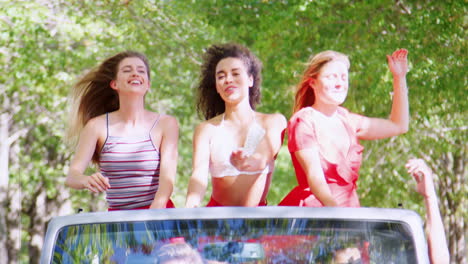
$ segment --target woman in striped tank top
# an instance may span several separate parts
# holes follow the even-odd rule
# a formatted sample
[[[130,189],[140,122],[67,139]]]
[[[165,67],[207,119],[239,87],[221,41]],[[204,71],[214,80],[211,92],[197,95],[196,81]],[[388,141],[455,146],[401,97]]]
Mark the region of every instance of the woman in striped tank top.
[[[172,193],[177,164],[178,124],[174,117],[160,114],[146,110],[144,106],[145,93],[150,89],[150,77],[148,60],[142,53],[127,51],[116,54],[104,61],[101,65],[84,76],[74,87],[73,92],[72,119],[69,130],[69,135],[71,140],[79,138],[66,180],[67,186],[77,189],[87,189],[93,193],[106,192],[106,197],[110,210],[119,210],[174,207],[170,199]],[[99,165],[99,171],[89,175],[83,174],[91,161]]]

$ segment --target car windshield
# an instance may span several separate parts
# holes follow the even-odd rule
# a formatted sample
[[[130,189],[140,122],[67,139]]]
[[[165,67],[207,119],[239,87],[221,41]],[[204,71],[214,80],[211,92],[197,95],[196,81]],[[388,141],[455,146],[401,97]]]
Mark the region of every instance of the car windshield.
[[[160,252],[163,246],[182,243],[187,245],[203,258],[203,263],[403,263],[417,263],[414,244],[409,226],[397,221],[387,221],[287,218],[257,218],[255,219],[219,219],[131,221],[73,225],[62,227],[56,238],[52,263],[162,263]],[[336,260],[339,254],[345,255],[344,262]]]

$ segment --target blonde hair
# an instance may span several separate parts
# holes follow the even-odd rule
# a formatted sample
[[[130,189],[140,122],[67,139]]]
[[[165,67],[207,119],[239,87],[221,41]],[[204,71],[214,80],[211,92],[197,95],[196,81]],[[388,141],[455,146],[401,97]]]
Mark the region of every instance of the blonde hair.
[[[123,51],[105,60],[98,66],[83,76],[72,88],[70,96],[70,102],[71,108],[66,138],[69,144],[73,146],[77,143],[80,134],[83,128],[89,120],[100,115],[118,110],[120,106],[119,103],[118,93],[110,87],[110,82],[116,79],[119,63],[126,58],[131,58],[135,57],[141,59],[144,63],[147,69],[148,78],[150,78],[150,72],[148,60],[143,54],[133,51]],[[92,161],[97,162],[96,152]]]
[[[189,245],[185,243],[170,243],[172,244],[167,244],[158,249],[156,253],[157,259],[156,263],[161,264],[172,261],[177,261],[180,263],[203,264],[202,258],[198,251],[194,249]]]
[[[293,113],[294,113],[305,107],[313,105],[315,101],[315,97],[314,92],[309,83],[312,78],[316,78],[323,66],[329,62],[334,61],[340,61],[344,63],[349,70],[350,64],[349,58],[345,54],[331,50],[327,50],[319,53],[309,59],[306,69],[300,82],[297,87],[294,105],[293,109]]]

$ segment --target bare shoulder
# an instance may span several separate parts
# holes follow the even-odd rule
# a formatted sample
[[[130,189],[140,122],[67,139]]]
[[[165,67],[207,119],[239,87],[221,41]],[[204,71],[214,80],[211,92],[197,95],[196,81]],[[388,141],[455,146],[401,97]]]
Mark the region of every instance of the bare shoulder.
[[[179,126],[178,123],[177,119],[173,116],[169,115],[161,114],[159,122],[163,127],[167,127],[171,129],[178,129]]]
[[[195,129],[195,132],[202,133],[210,133],[216,127],[220,125],[222,118],[221,116],[217,116],[202,122],[197,125]]]
[[[273,128],[277,128],[282,129],[286,128],[287,122],[286,118],[281,114],[279,113],[266,114],[262,113],[257,113],[258,120],[261,122],[264,127]]]
[[[354,130],[359,131],[368,126],[368,118],[365,116],[351,112],[348,112],[347,115],[347,119]]]
[[[194,137],[199,138],[203,138],[208,139],[212,137],[212,135],[214,135],[216,131],[215,129],[220,126],[222,119],[222,115],[218,115],[218,116],[212,118],[208,120],[202,122],[198,124],[195,128]]]
[[[106,115],[105,114],[93,118],[88,121],[85,125],[80,133],[80,142],[83,142],[84,144],[91,145],[95,146],[97,141],[99,145],[100,144],[105,141],[105,140],[107,136],[106,119]]]
[[[95,132],[93,133],[105,132],[106,130],[106,115],[104,114],[102,115],[100,115],[89,120],[85,125],[83,129],[83,132]]]

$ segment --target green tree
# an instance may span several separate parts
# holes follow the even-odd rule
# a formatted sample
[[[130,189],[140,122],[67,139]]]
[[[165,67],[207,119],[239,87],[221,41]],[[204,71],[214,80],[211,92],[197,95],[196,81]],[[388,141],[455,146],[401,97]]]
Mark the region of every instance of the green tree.
[[[0,258],[11,262],[37,262],[47,221],[53,216],[67,214],[78,208],[89,210],[105,210],[102,196],[93,196],[85,191],[73,191],[64,187],[63,182],[73,148],[65,144],[63,135],[68,119],[67,96],[71,86],[83,74],[108,56],[126,49],[138,50],[146,54],[151,62],[152,88],[146,99],[149,109],[177,116],[180,126],[178,177],[173,197],[177,206],[183,206],[188,179],[191,172],[192,134],[194,126],[201,121],[194,111],[194,89],[198,80],[201,55],[210,44],[232,41],[249,46],[264,64],[261,112],[280,112],[290,118],[294,91],[309,56],[322,50],[333,49],[349,54],[351,60],[350,91],[345,107],[368,116],[385,117],[390,111],[391,78],[386,65],[385,55],[400,47],[408,48],[411,67],[408,79],[412,122],[410,132],[397,138],[363,143],[366,149],[358,189],[363,206],[394,207],[402,201],[404,207],[424,213],[422,201],[411,189],[411,180],[402,166],[412,156],[424,157],[438,175],[438,190],[454,264],[466,262],[465,244],[466,224],[466,139],[467,131],[465,18],[466,4],[462,1],[436,1],[418,0],[410,2],[382,0],[369,2],[357,1],[262,0],[254,1],[154,1],[133,0],[67,1],[63,0],[15,1],[0,0],[0,67],[4,73],[0,79]],[[296,183],[286,143],[279,154],[269,198],[269,204],[277,204]]]

